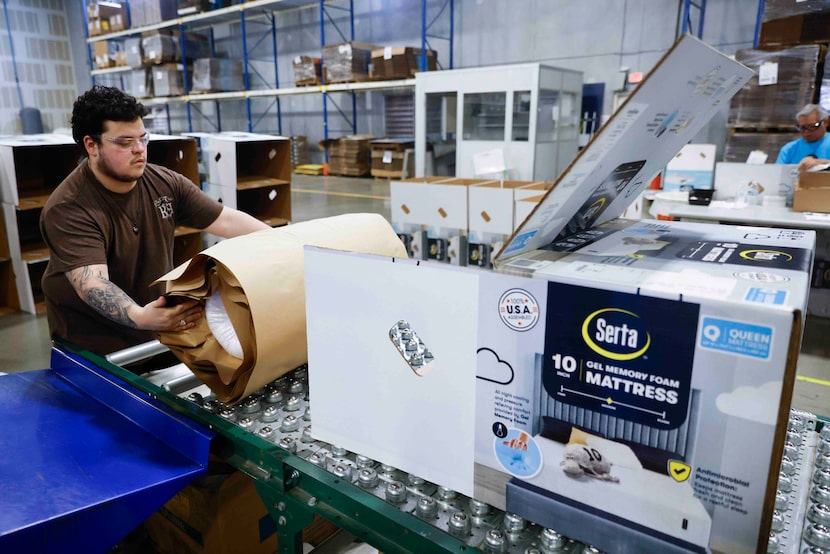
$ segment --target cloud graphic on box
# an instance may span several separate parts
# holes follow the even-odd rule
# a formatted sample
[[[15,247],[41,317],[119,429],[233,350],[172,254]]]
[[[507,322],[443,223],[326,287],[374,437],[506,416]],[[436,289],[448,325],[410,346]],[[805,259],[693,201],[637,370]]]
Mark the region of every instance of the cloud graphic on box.
[[[775,426],[778,406],[780,400],[782,385],[781,381],[773,381],[764,384],[759,387],[743,386],[739,387],[732,392],[718,395],[716,405],[719,411],[727,415]]]
[[[483,347],[477,350],[478,364],[477,378],[487,381],[503,385],[510,384],[513,380],[515,374],[511,365],[507,362],[501,359],[495,351],[489,348]]]

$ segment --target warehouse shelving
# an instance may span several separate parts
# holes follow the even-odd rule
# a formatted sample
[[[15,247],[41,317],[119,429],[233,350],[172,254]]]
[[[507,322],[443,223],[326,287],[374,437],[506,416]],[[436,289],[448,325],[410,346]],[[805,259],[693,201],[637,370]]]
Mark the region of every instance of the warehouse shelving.
[[[243,49],[244,90],[229,92],[203,93],[194,94],[186,88],[185,95],[160,98],[141,99],[147,105],[168,108],[168,132],[173,133],[169,123],[169,106],[184,105],[187,115],[187,132],[193,132],[193,112],[199,112],[198,103],[215,102],[218,115],[211,121],[218,132],[222,130],[219,106],[223,102],[245,101],[247,113],[247,132],[254,132],[261,119],[256,120],[252,113],[251,100],[272,98],[275,102],[264,111],[275,108],[277,120],[277,134],[282,134],[282,119],[279,101],[281,97],[297,95],[321,95],[322,101],[324,139],[328,138],[330,130],[329,103],[347,120],[348,132],[357,133],[355,94],[364,92],[414,89],[415,79],[331,84],[307,87],[282,87],[278,78],[276,38],[277,29],[275,13],[318,6],[321,50],[326,44],[326,23],[332,24],[343,41],[354,40],[354,0],[348,0],[346,8],[330,0],[320,0],[316,4],[307,0],[253,0],[227,7],[180,17],[150,25],[98,35],[87,39],[89,47],[96,42],[127,38],[143,32],[175,28],[180,32],[204,29],[211,30],[217,25],[239,23]],[[257,88],[251,83],[252,77],[257,76],[264,82],[263,77],[251,71],[249,53],[265,39],[249,41],[246,24],[266,20],[273,47],[274,69],[274,83],[266,83],[266,88]],[[428,0],[421,0],[421,51],[430,48],[429,39],[447,40],[449,44],[449,68],[452,67],[454,0],[445,0],[438,7],[437,14],[428,22]],[[132,69],[128,67],[91,69],[90,75],[93,79],[116,78]],[[339,10],[347,13],[350,25],[348,34],[340,31],[329,10]],[[449,36],[440,36],[429,31],[442,17],[449,17]],[[332,96],[334,93],[351,95],[351,114],[339,107]],[[420,69],[426,69],[426,57],[421,56]],[[185,73],[185,87],[187,87],[187,77]]]
[[[44,134],[7,138],[0,141],[0,213],[2,217],[0,233],[0,314],[18,309],[31,313],[41,313],[46,309],[40,283],[49,259],[49,252],[40,232],[39,221],[42,210],[51,193],[76,166],[84,153],[69,135]],[[154,134],[153,146],[148,151],[148,158],[151,162],[171,168],[198,182],[198,170],[195,139]],[[174,261],[178,264],[190,258],[202,249],[202,236],[200,230],[180,225],[176,230],[174,241]]]
[[[82,153],[71,137],[47,134],[7,138],[0,141],[0,195],[2,200],[3,240],[0,246],[0,304],[9,310],[17,308],[30,313],[42,313],[45,309],[40,282],[49,258],[49,254],[39,230],[39,217],[50,194],[75,167]]]

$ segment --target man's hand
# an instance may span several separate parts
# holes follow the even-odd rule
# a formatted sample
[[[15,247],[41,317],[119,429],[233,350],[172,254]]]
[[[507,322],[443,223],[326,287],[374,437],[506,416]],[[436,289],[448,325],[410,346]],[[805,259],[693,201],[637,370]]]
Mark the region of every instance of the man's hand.
[[[830,164],[830,160],[824,159],[819,159],[812,157],[807,157],[802,160],[798,165],[798,171],[806,171],[817,165]]]
[[[67,271],[66,275],[79,297],[101,315],[119,324],[132,328],[155,331],[178,331],[190,329],[195,325],[195,321],[202,317],[203,309],[196,301],[191,300],[172,306],[167,306],[165,297],[161,297],[141,307],[119,287],[109,280],[108,269],[105,264],[87,266]]]
[[[133,319],[140,329],[160,331],[181,331],[189,329],[195,326],[195,322],[203,316],[203,310],[197,301],[191,300],[168,307],[164,295],[142,307],[135,306],[134,311],[135,313]]]

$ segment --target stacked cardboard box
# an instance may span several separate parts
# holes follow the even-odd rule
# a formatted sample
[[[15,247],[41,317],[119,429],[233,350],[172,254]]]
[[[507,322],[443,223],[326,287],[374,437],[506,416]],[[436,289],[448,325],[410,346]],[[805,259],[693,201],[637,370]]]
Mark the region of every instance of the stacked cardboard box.
[[[347,42],[339,44],[324,46],[322,51],[326,83],[360,82],[369,80],[372,51],[379,48],[375,45],[355,42]]]
[[[88,30],[89,36],[96,36],[107,33],[122,30],[126,28],[126,6],[118,2],[108,1],[101,1],[94,3],[88,3],[87,8]]]
[[[815,102],[818,98],[819,85],[823,72],[826,47],[818,45],[799,45],[787,49],[774,51],[749,49],[739,50],[736,54],[736,59],[756,71],[756,75],[735,96],[730,104],[729,125],[736,127],[768,127],[781,126],[792,127],[795,123],[794,112],[807,103]]]
[[[241,60],[212,58],[199,58],[194,61],[193,68],[193,91],[197,92],[214,91],[232,91],[244,89],[244,68]]]
[[[153,83],[153,76],[150,68],[140,68],[127,72],[124,82],[124,91],[129,94],[137,98],[146,98],[154,96]]]
[[[410,157],[414,152],[414,139],[408,138],[403,138],[399,139],[381,139],[370,141],[371,155],[371,175],[376,177],[400,179],[409,177],[411,175],[404,175],[403,170],[405,159],[409,151]],[[411,160],[407,167],[411,170],[414,165]]]
[[[752,151],[760,151],[767,155],[767,163],[773,163],[781,149],[786,143],[797,138],[795,132],[743,132],[733,129],[727,137],[722,161],[730,162],[745,163]]]
[[[760,150],[766,153],[768,162],[774,162],[782,146],[795,138],[795,113],[805,104],[818,102],[820,97],[820,87],[824,76],[826,45],[804,44],[776,50],[743,49],[736,52],[736,59],[754,70],[757,74],[732,98],[728,119],[731,131],[726,140],[724,161],[746,162],[750,151]]]
[[[352,135],[333,139],[322,140],[319,144],[320,148],[326,150],[328,154],[329,173],[333,175],[355,176],[356,177],[369,175],[371,167],[371,153],[370,142],[373,137],[369,135]]]
[[[767,0],[763,5],[762,23],[759,38],[759,47],[778,47],[799,44],[822,42],[830,40],[830,0]]]
[[[154,96],[179,96],[185,94],[190,87],[185,88],[183,65],[179,64],[168,63],[156,65],[151,68]],[[192,76],[192,71],[188,71],[188,77]]]
[[[99,41],[92,44],[93,48],[94,64],[97,69],[104,69],[117,66],[117,56],[120,49],[120,43],[113,41]]]
[[[130,0],[129,5],[131,26],[134,28],[158,23],[158,22],[177,18],[178,0]]]
[[[190,15],[196,13],[217,9],[231,5],[231,0],[178,0],[177,14],[180,16]]]
[[[389,79],[404,79],[412,77],[420,70],[421,49],[412,47],[386,47],[373,50],[371,61],[371,78],[380,80]],[[437,70],[437,54],[432,50],[426,50],[426,71]]]
[[[295,86],[313,86],[322,84],[322,63],[321,59],[308,56],[296,56],[292,62],[294,73]]]

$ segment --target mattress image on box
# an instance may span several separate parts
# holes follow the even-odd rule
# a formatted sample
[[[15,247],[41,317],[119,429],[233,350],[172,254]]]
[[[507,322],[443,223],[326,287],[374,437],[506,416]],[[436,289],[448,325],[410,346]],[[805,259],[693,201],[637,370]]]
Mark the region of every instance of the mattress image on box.
[[[533,437],[520,432],[514,442],[496,439],[494,446],[497,457],[507,470],[522,481],[544,491],[551,491],[551,498],[564,497],[571,503],[584,504],[622,519],[695,545],[707,547],[710,541],[711,517],[697,497],[688,478],[692,469],[675,453],[632,443],[610,440],[553,418],[546,417],[542,431]],[[522,467],[522,458],[528,459],[527,467]],[[524,470],[530,475],[521,478]]]

